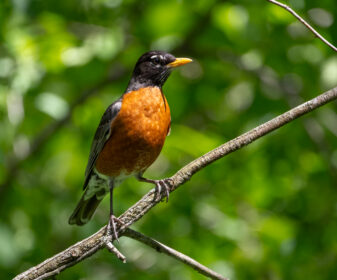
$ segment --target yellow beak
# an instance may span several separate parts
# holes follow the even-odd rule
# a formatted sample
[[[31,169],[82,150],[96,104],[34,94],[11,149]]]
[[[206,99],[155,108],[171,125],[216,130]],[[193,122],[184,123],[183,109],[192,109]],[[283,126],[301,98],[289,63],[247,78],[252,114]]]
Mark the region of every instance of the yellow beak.
[[[168,66],[166,67],[173,68],[184,65],[185,64],[192,62],[192,59],[186,58],[176,58],[176,60],[166,65]]]

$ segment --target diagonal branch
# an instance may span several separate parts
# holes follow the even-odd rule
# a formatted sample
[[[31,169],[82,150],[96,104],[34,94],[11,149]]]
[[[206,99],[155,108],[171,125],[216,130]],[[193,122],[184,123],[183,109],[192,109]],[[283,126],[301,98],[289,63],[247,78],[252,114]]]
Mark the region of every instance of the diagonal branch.
[[[227,142],[213,150],[193,161],[181,169],[169,179],[171,183],[171,192],[190,179],[198,171],[215,161],[255,141],[265,135],[306,114],[320,107],[325,104],[337,99],[337,87],[328,91],[284,113],[232,140]],[[59,273],[68,267],[72,266],[105,247],[104,239],[104,235],[106,227],[104,226],[96,233],[61,252],[38,265],[15,277],[14,280],[45,279]],[[116,228],[120,236],[123,236],[125,230],[148,212],[153,207],[159,202],[154,200],[154,188],[140,200],[120,216],[119,219],[125,226]]]
[[[163,253],[172,257],[184,263],[191,267],[198,272],[212,279],[223,280],[230,280],[224,277],[216,272],[199,263],[190,257],[185,255],[180,252],[173,249],[163,244],[158,241],[151,238],[129,228],[127,228],[123,235],[131,238],[143,243],[151,247],[157,251]]]
[[[304,25],[317,37],[327,45],[335,51],[337,52],[337,48],[333,45],[321,35],[308,23],[292,9],[288,6],[275,0],[266,0],[269,2],[281,7],[286,10],[290,13],[295,17]]]
[[[324,157],[326,162],[329,166],[330,170],[330,174],[335,182],[337,183],[337,166],[334,165],[331,159],[332,150],[326,138],[325,134],[321,125],[314,117],[307,117],[303,122],[304,129],[312,141],[316,146],[321,155]],[[268,70],[265,64],[257,69],[250,69],[246,67],[243,63],[241,58],[233,53],[225,52],[219,53],[219,58],[225,61],[228,61],[233,64],[239,69],[248,73],[252,75],[258,79],[263,83],[265,83],[265,76]],[[299,97],[298,93],[290,92],[288,87],[286,86],[286,82],[281,80],[277,80],[275,86],[279,89],[283,90],[285,93],[284,95],[290,107],[290,108],[295,106],[304,102],[303,98]]]

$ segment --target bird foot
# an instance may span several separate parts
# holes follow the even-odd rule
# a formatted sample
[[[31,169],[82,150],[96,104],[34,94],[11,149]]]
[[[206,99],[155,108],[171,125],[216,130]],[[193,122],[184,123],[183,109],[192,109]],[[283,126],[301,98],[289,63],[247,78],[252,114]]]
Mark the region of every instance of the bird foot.
[[[158,180],[149,179],[145,178],[140,175],[136,177],[139,181],[146,182],[150,183],[155,184],[155,194],[153,200],[154,201],[160,201],[161,199],[161,193],[164,188],[166,198],[166,202],[168,202],[170,190],[171,190],[172,180],[171,178],[167,178]]]
[[[166,202],[168,202],[169,198],[171,182],[169,181],[172,179],[166,178],[168,179],[154,180],[153,181],[154,185],[155,183],[155,190],[154,201],[159,201],[162,199],[161,195],[163,188],[164,190],[164,196],[166,196]]]
[[[103,243],[104,241],[106,247],[111,253],[115,254],[117,258],[121,260],[124,264],[126,262],[126,258],[125,257],[113,244],[113,239],[117,240],[119,243],[118,235],[116,227],[117,223],[118,223],[122,226],[126,225],[123,222],[113,215],[110,215],[108,224],[106,230],[105,236],[103,238]]]
[[[113,215],[110,215],[109,220],[108,227],[107,225],[106,235],[110,237],[114,237],[109,240],[112,240],[114,238],[117,242],[119,242],[118,235],[116,227],[117,223],[118,223],[123,226],[124,224],[123,222]]]

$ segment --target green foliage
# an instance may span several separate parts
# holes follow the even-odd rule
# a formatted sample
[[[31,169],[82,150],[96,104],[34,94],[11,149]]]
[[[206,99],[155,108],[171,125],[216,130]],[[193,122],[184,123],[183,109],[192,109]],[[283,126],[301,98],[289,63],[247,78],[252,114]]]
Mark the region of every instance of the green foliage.
[[[287,12],[265,1],[193,1],[183,0],[147,1],[123,0],[61,1],[34,0],[20,1],[2,0],[0,7],[0,182],[5,182],[0,198],[0,279],[8,279],[93,233],[108,221],[108,201],[104,201],[90,223],[83,227],[69,226],[67,221],[81,194],[85,167],[94,131],[105,108],[123,93],[136,59],[145,51],[156,48],[171,51],[178,56],[192,57],[196,62],[173,73],[163,88],[172,111],[172,131],[158,160],[145,174],[150,178],[163,178],[171,175],[188,162],[228,140],[337,84],[337,58],[333,51],[316,38]],[[205,168],[171,196],[169,204],[161,203],[135,225],[138,230],[186,254],[232,279],[335,279],[337,272],[337,143],[337,105],[330,104]],[[188,267],[127,238],[121,238],[120,249],[129,261],[124,265],[108,252],[102,251],[62,273],[59,279],[203,279]],[[337,44],[336,0],[314,1],[292,0],[289,4],[313,24],[327,39]],[[115,193],[116,214],[121,214],[149,190],[150,185],[129,178]],[[35,147],[30,145],[38,134],[71,112],[70,118],[43,143]],[[82,102],[75,103],[85,92],[113,73],[124,71],[120,78],[99,89]],[[36,148],[35,152],[17,168],[11,168],[12,163],[23,158]]]

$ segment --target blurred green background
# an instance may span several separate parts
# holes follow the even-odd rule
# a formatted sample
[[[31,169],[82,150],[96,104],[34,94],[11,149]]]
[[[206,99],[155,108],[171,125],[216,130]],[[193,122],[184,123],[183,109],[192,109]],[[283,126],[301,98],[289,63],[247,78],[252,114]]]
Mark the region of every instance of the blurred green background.
[[[316,38],[287,12],[265,1],[166,0],[162,1],[110,0],[60,1],[40,0],[2,0],[0,6],[0,279],[8,279],[95,232],[108,221],[108,200],[104,200],[90,223],[82,227],[71,226],[66,222],[81,195],[85,168],[93,135],[104,109],[124,92],[136,59],[150,49],[168,50],[177,56],[192,57],[195,62],[173,73],[163,88],[172,111],[172,129],[160,157],[144,175],[151,178],[167,177],[198,156],[337,84],[337,55]],[[327,105],[202,170],[170,197],[169,204],[161,203],[136,224],[134,228],[190,256],[203,264],[232,279],[337,279],[337,102]],[[123,237],[118,246],[128,259],[127,264],[123,264],[105,250],[61,273],[59,279],[205,279],[188,267],[132,240]],[[335,0],[293,0],[286,2],[311,23],[329,40],[337,45],[337,4]],[[153,186],[129,178],[115,193],[116,214],[121,214]]]

